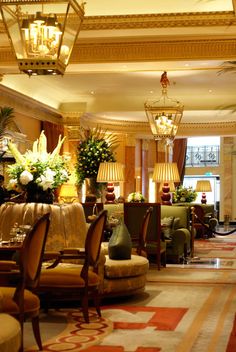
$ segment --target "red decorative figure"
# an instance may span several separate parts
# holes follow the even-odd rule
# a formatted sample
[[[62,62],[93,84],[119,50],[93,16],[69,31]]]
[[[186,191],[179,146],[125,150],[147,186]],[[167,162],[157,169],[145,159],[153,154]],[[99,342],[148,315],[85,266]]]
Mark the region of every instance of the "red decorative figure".
[[[160,82],[163,88],[167,88],[168,84],[169,86],[170,84],[169,80],[167,76],[167,72],[165,70],[161,76]]]

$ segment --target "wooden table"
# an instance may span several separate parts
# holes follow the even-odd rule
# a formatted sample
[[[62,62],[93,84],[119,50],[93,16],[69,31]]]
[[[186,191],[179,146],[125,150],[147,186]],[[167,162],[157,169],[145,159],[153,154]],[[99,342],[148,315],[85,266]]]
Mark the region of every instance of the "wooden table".
[[[22,243],[16,244],[11,244],[9,241],[9,244],[4,244],[0,243],[0,260],[12,260],[13,256],[15,255],[16,251],[20,250],[21,246],[22,248]]]

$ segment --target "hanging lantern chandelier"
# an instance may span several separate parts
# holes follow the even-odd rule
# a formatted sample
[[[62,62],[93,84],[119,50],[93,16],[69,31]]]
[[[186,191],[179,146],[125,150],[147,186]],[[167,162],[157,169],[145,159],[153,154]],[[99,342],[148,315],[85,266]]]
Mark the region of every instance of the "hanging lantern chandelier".
[[[14,50],[20,71],[28,74],[29,76],[34,75],[64,74],[67,65],[73,48],[75,44],[84,16],[84,11],[83,2],[80,6],[76,0],[66,0],[68,1],[59,0],[0,0],[0,8],[3,21]]]
[[[169,139],[172,140],[175,138],[183,113],[184,106],[178,101],[172,99],[168,97],[167,90],[168,85],[170,84],[167,76],[167,72],[165,70],[161,77],[160,81],[162,88],[162,94],[160,98],[156,101],[148,101],[144,103],[145,111],[155,140]]]

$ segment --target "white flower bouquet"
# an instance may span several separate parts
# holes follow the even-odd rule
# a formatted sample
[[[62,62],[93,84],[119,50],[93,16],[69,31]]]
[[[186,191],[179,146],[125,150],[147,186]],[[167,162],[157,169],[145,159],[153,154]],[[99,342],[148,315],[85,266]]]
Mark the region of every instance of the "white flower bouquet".
[[[10,190],[15,190],[19,192],[26,191],[26,192],[38,190],[45,191],[54,190],[64,183],[70,178],[67,169],[67,160],[59,154],[60,150],[65,138],[61,139],[60,135],[57,146],[52,153],[47,153],[47,140],[43,130],[39,138],[39,139],[34,142],[32,151],[28,150],[23,154],[21,154],[14,143],[9,142],[8,147],[10,151],[15,159],[16,163],[8,166],[8,173],[10,177],[8,188]]]
[[[132,192],[134,193],[130,193],[128,196],[127,201],[130,202],[145,202],[145,199],[143,195],[141,194],[143,193],[137,192]]]

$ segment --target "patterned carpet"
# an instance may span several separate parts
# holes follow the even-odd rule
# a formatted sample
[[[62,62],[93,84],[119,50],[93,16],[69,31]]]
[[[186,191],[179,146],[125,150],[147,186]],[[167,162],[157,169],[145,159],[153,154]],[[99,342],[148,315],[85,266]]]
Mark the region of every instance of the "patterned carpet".
[[[109,352],[222,352],[236,352],[236,321],[235,317],[236,309],[236,257],[225,257],[225,253],[234,252],[235,237],[227,240],[214,239],[201,241],[195,246],[197,254],[200,250],[219,251],[222,259],[208,258],[204,256],[189,265],[169,265],[159,271],[153,265],[148,273],[146,291],[133,297],[116,298],[104,301],[102,309],[102,319],[98,319],[93,310],[90,311],[92,324],[84,324],[79,310],[73,309],[69,310],[51,311],[49,315],[42,314],[41,325],[44,352],[62,351]],[[25,351],[33,352],[38,349],[30,347],[35,344],[30,323],[26,323],[25,334],[26,338]]]

